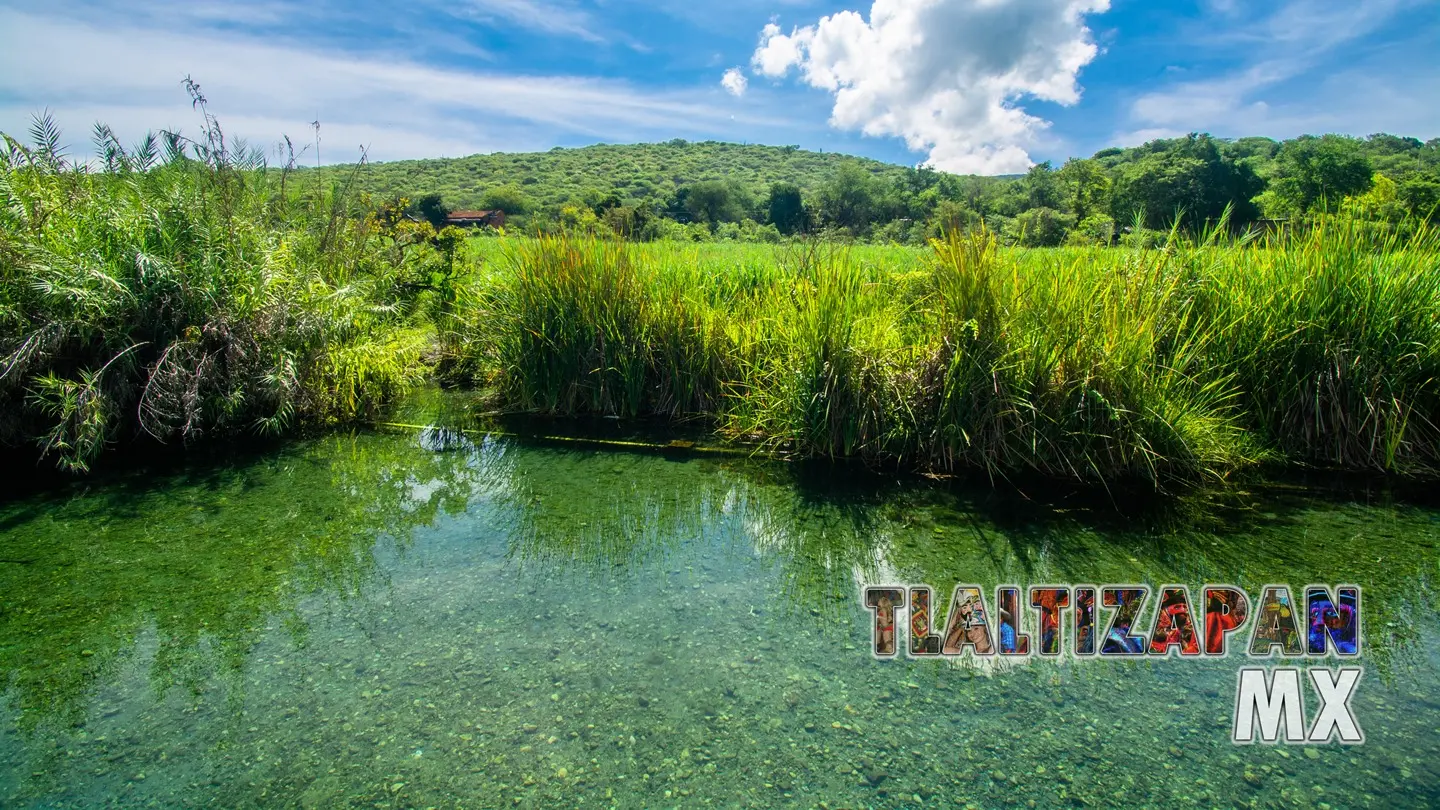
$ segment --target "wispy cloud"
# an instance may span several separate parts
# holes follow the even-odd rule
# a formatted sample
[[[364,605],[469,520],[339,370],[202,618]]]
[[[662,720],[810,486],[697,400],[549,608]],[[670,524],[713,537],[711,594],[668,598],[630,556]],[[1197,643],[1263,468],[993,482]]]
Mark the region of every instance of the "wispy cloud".
[[[68,127],[86,132],[92,120],[105,119],[129,138],[149,129],[193,125],[178,84],[189,73],[199,80],[229,129],[261,142],[306,132],[305,122],[321,119],[326,143],[341,149],[327,154],[338,160],[352,156],[354,147],[370,143],[375,159],[464,154],[498,148],[538,148],[552,145],[558,133],[610,140],[706,136],[747,126],[779,126],[779,121],[715,106],[711,89],[643,90],[623,81],[582,77],[521,75],[435,67],[384,54],[345,53],[198,30],[180,32],[89,26],[75,21],[0,9],[0,25],[11,42],[0,53],[0,130],[23,131],[29,116],[44,106],[57,110]],[[67,57],[52,59],[62,42]]]
[[[462,0],[438,5],[436,9],[475,19],[500,22],[530,30],[573,37],[593,42],[602,42],[606,40],[599,32],[602,28],[592,14],[579,7],[542,0]]]
[[[1398,15],[1424,2],[1416,0],[1293,0],[1264,16],[1215,27],[1205,35],[1190,38],[1195,56],[1228,57],[1239,63],[1232,69],[1203,79],[1175,82],[1135,98],[1129,109],[1130,129],[1117,134],[1114,141],[1127,144],[1194,130],[1206,130],[1222,134],[1269,134],[1281,136],[1338,128],[1362,119],[1375,121],[1375,107],[1361,94],[1349,92],[1358,82],[1394,100],[1403,96],[1407,107],[1421,102],[1422,98],[1375,77],[1353,72],[1354,45],[1395,21]],[[1420,71],[1391,77],[1414,91],[1431,84],[1423,66]],[[1303,78],[1306,84],[1297,96],[1282,91]],[[1218,13],[1233,17],[1234,10],[1223,3],[1212,3]],[[1347,60],[1337,60],[1337,54],[1346,49]],[[1334,80],[1343,73],[1350,77],[1342,83]],[[1391,114],[1381,119],[1401,120]]]

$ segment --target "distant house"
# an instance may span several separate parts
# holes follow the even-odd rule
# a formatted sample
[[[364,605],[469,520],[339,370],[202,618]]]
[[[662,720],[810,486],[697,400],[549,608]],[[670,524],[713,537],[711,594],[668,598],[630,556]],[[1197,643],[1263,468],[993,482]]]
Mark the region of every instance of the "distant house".
[[[501,229],[505,224],[505,214],[503,210],[495,210],[457,210],[450,213],[446,220],[446,224],[461,227],[473,227],[488,226]]]

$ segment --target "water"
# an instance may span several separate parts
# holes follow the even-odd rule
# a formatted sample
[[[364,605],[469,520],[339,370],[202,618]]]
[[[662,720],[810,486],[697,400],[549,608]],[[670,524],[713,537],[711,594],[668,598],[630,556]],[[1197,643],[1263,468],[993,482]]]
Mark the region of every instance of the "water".
[[[1276,487],[1154,504],[991,490],[824,471],[701,453],[650,453],[401,430],[319,438],[248,457],[107,475],[0,507],[0,807],[164,806],[433,807],[844,807],[1129,805],[1419,807],[1440,803],[1440,711],[1435,598],[1440,512],[1358,489],[1344,498]],[[1365,674],[1354,709],[1368,741],[1359,747],[1234,746],[1228,741],[1239,656],[1219,661],[1033,661],[997,669],[871,658],[857,582],[922,580],[946,592],[960,578],[978,583],[1238,582],[1254,596],[1263,583],[1355,582],[1365,587]]]

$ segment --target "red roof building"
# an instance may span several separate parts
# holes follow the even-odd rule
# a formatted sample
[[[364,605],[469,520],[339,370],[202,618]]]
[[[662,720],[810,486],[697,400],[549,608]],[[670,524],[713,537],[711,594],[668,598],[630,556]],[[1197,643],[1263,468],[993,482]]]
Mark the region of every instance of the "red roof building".
[[[459,210],[453,211],[447,216],[446,224],[461,227],[471,227],[488,226],[501,229],[505,223],[505,214],[503,210],[495,210]]]

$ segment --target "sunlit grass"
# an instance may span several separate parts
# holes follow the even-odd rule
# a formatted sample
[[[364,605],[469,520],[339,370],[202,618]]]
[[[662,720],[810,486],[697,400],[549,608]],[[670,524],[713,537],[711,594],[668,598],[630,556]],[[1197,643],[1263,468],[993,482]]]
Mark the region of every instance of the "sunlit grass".
[[[1083,481],[1203,482],[1270,460],[1411,473],[1433,472],[1440,460],[1440,242],[1424,231],[1404,245],[1377,242],[1343,222],[1328,222],[1307,233],[1254,242],[1175,235],[1160,249],[1006,250],[987,234],[955,235],[925,251],[820,245],[629,245],[597,240],[473,239],[486,268],[455,342],[456,358],[484,358],[462,365],[508,409],[541,412],[704,417],[724,436],[803,456],[850,457],[929,470],[983,469],[1000,476],[1029,472]]]
[[[110,446],[140,437],[181,444],[203,436],[281,431],[303,423],[325,424],[374,416],[381,405],[428,374],[423,358],[433,341],[415,302],[416,280],[428,277],[434,249],[396,250],[397,236],[366,212],[344,185],[299,187],[287,168],[272,169],[241,144],[229,143],[209,115],[199,142],[168,134],[127,149],[104,127],[96,127],[99,166],[65,156],[51,121],[38,120],[28,144],[6,136],[0,154],[0,444],[34,448],[61,467],[84,471]]]

